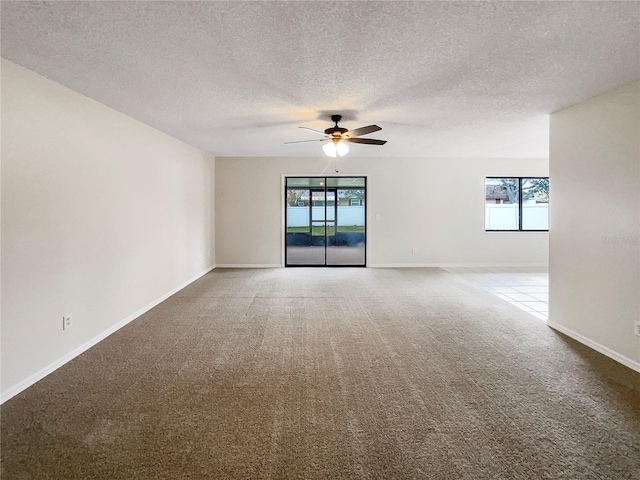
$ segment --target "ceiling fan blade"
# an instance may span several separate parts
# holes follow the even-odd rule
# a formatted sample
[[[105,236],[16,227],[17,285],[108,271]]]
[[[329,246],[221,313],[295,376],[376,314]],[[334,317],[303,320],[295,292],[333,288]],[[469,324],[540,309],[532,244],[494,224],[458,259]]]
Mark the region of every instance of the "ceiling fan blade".
[[[366,144],[375,145],[383,145],[387,143],[387,141],[385,140],[381,140],[365,138],[344,138],[343,141],[354,143]]]
[[[356,137],[364,135],[381,130],[381,127],[380,127],[376,125],[370,125],[364,127],[358,128],[354,130],[347,132],[347,136],[348,135],[352,137]]]
[[[313,142],[320,141],[320,142],[329,140],[329,138],[325,138],[323,139],[316,139],[310,140],[296,141],[284,142],[285,144],[302,143],[309,142]]]
[[[307,130],[323,135],[325,135],[325,133],[321,131],[313,129],[309,127],[300,126],[299,128]]]

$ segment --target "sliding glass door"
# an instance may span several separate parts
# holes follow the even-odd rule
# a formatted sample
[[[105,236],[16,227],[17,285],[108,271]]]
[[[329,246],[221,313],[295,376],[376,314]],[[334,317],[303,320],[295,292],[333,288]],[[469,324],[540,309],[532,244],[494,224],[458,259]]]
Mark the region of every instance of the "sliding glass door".
[[[365,223],[366,195],[366,177],[287,177],[285,190],[286,220],[285,244],[286,266],[366,266],[366,227]]]

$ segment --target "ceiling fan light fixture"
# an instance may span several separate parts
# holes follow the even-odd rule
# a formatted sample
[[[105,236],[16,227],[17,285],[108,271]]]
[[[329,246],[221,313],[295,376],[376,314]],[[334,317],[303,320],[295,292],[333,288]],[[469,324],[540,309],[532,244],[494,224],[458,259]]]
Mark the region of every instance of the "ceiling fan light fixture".
[[[338,156],[342,157],[349,153],[349,147],[347,143],[343,141],[340,141],[336,143],[336,148]]]
[[[325,154],[330,157],[337,157],[335,156],[341,157],[346,155],[349,151],[349,147],[346,142],[341,141],[337,140],[333,140],[335,141],[325,143],[322,148]]]

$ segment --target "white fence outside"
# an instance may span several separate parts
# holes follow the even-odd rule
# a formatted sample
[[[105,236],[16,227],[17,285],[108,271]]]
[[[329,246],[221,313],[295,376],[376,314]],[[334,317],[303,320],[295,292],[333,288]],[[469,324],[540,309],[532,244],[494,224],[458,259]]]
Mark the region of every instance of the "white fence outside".
[[[490,230],[518,230],[518,204],[485,204],[485,229]],[[548,230],[548,204],[525,204],[523,207],[523,230]]]
[[[364,226],[364,206],[338,206],[338,226]],[[307,226],[310,224],[309,213],[309,207],[287,206],[287,226],[292,227]],[[312,207],[314,220],[324,220],[325,207],[321,206]],[[331,206],[327,208],[327,221],[334,221],[334,208]]]
[[[490,230],[518,230],[518,206],[514,204],[486,204],[485,209],[485,229]],[[523,229],[530,230],[548,230],[548,204],[524,204],[523,209]],[[343,226],[364,226],[364,206],[338,206],[338,225]],[[287,226],[292,227],[306,226],[310,225],[309,212],[309,207],[287,206]],[[312,207],[313,213],[313,218],[317,220],[324,220],[324,214],[325,210],[323,206]],[[334,209],[330,206],[327,210],[327,220],[334,221]]]

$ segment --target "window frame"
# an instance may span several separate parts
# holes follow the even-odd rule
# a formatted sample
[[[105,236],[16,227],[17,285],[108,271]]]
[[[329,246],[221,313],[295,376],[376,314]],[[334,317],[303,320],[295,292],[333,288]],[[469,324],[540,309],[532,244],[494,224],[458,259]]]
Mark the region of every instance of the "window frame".
[[[484,180],[484,213],[485,225],[484,232],[549,232],[549,229],[522,229],[523,221],[523,201],[522,197],[523,193],[522,186],[524,181],[534,179],[544,179],[549,180],[549,176],[526,176],[522,177],[514,176],[486,176]],[[486,181],[493,179],[518,179],[518,229],[486,229]]]

